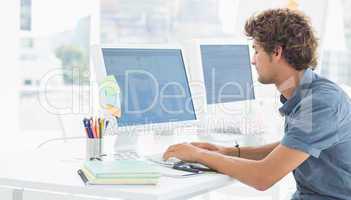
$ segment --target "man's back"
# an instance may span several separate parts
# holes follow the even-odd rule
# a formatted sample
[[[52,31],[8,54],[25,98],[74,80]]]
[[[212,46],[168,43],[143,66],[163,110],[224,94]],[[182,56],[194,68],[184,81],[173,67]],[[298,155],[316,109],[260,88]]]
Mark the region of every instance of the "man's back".
[[[349,97],[334,83],[318,75],[307,69],[297,92],[293,98],[298,100],[292,104],[288,101],[292,107],[286,118],[286,128],[284,137],[282,143],[290,147],[299,149],[312,155],[297,168],[293,172],[295,178],[297,183],[297,192],[292,199],[348,199],[351,195],[351,102]]]

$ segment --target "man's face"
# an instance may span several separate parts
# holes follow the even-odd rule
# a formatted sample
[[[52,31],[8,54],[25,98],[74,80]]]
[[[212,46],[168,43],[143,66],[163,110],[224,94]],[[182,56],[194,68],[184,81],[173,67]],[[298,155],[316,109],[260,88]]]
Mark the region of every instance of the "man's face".
[[[264,84],[269,84],[274,83],[274,80],[273,80],[275,72],[273,63],[272,62],[272,56],[267,53],[260,45],[255,42],[254,42],[253,46],[254,50],[254,54],[252,60],[252,64],[255,65],[258,75],[258,81]]]

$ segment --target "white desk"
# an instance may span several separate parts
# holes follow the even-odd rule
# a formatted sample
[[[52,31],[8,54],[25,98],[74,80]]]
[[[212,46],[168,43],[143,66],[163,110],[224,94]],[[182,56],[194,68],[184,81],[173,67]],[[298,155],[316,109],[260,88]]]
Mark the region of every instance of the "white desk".
[[[13,142],[3,141],[8,146],[15,146],[12,151],[5,149],[0,158],[0,185],[28,189],[77,194],[105,197],[138,200],[161,200],[184,199],[188,198],[214,190],[232,183],[238,183],[227,176],[218,174],[204,175],[193,177],[180,179],[167,177],[162,177],[158,185],[154,186],[85,186],[77,174],[77,170],[81,167],[86,152],[84,139],[65,143],[61,141],[56,141],[45,145],[38,150],[32,150],[24,149],[20,141],[25,144],[25,147],[34,146],[28,144],[34,144],[39,145],[44,139],[36,139],[36,136],[30,135],[24,137],[30,137],[30,141],[22,136],[18,136]],[[169,145],[181,142],[202,141],[212,142],[213,136],[207,135],[191,133],[187,130],[175,135],[162,136],[153,134],[144,134],[138,137],[138,141],[135,146],[137,151],[142,155],[148,155],[163,152]],[[273,139],[264,141],[258,139],[254,137],[249,139],[242,136],[226,136],[216,143],[222,142],[228,145],[233,145],[236,138],[241,145],[255,145],[277,140],[281,132],[282,120],[276,110],[272,110],[275,106],[267,105],[263,102],[262,107],[266,109],[260,110],[265,125],[268,125],[267,136]],[[106,148],[109,152],[113,146],[114,139],[105,139]],[[47,136],[43,138],[48,139]]]
[[[1,156],[0,161],[0,185],[39,190],[68,193],[126,199],[159,200],[184,199],[222,187],[227,185],[233,183],[233,179],[227,176],[219,174],[210,174],[184,178],[179,178],[161,177],[159,184],[155,186],[85,186],[76,171],[82,166],[85,150],[85,140],[77,140],[66,143],[59,141],[47,145],[37,150],[23,152],[9,153]],[[185,137],[165,136],[167,137],[144,135],[139,138],[137,146],[137,152],[149,153],[163,149],[169,145],[166,141],[173,143],[184,141],[194,140],[197,136],[191,135]],[[153,144],[150,140],[154,140]]]

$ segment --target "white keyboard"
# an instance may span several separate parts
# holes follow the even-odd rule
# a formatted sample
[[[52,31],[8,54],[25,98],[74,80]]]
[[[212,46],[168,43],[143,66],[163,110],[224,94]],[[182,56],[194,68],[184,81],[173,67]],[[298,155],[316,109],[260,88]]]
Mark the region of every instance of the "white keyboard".
[[[163,154],[155,154],[153,155],[144,157],[148,160],[159,165],[172,168],[174,165],[182,161],[178,159],[173,157],[172,157],[167,160],[163,160]],[[118,151],[111,156],[107,156],[106,159],[121,160],[138,160],[143,158],[136,152],[134,151]],[[197,163],[193,163],[194,166],[205,167],[207,166],[205,166]],[[104,156],[103,159],[105,159]]]
[[[242,133],[239,127],[231,126],[227,126],[225,127],[218,127],[211,129],[210,128],[210,132],[215,133],[232,134],[242,134]]]
[[[154,154],[156,155],[147,156],[146,158],[151,161],[158,164],[165,166],[171,167],[175,164],[181,161],[181,160],[178,159],[173,157],[168,159],[169,160],[163,160],[163,154]]]
[[[103,155],[102,159],[124,160],[137,160],[142,159],[142,155],[141,157],[137,152],[131,150],[127,150],[125,151],[118,151],[111,155]],[[165,161],[164,159],[163,161],[163,154],[155,154],[153,155],[144,157],[148,160],[161,165],[165,166],[169,166],[171,167],[176,163],[182,161],[176,158],[171,158]]]

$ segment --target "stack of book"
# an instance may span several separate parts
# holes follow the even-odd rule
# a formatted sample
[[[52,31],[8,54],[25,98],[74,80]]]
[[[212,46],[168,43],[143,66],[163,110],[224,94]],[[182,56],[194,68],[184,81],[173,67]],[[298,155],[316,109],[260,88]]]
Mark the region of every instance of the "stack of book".
[[[160,172],[151,164],[145,161],[141,160],[114,160],[102,161],[94,160],[92,161],[86,161],[81,169],[78,170],[78,174],[80,175],[85,184],[101,184],[105,185],[116,184],[124,184],[128,185],[133,184],[142,184],[153,185],[157,184],[160,177]]]

